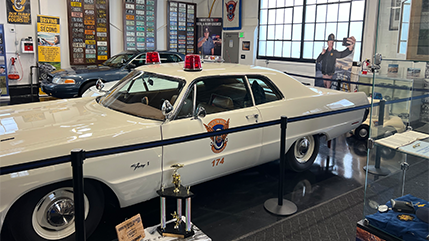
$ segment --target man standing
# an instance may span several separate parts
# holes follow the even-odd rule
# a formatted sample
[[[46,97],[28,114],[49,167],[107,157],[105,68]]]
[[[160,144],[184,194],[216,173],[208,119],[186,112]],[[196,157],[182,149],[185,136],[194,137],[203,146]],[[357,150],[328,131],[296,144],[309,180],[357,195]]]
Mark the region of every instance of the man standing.
[[[210,36],[210,31],[208,27],[204,27],[204,36],[199,38],[198,41],[198,48],[203,55],[214,55],[214,48],[215,46],[213,40]]]
[[[354,47],[356,40],[353,36],[347,39],[347,45],[346,49],[342,51],[338,51],[333,48],[335,37],[332,33],[328,36],[328,49],[323,49],[317,59],[317,63],[322,61],[321,65],[321,69],[324,79],[332,79],[335,72],[336,58],[343,58],[347,56],[353,52]],[[327,80],[324,80],[324,84],[325,88],[331,88],[331,81]]]

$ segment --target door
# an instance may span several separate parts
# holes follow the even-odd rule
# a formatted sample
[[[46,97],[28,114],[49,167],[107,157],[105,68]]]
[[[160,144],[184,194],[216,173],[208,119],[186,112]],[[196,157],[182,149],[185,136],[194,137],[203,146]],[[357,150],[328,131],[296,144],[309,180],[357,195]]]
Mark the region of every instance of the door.
[[[166,139],[194,134],[210,132],[257,123],[259,118],[259,112],[253,103],[245,77],[229,76],[207,78],[198,81],[188,90],[182,103],[179,107],[180,111],[173,120],[162,125],[162,138]],[[182,178],[182,186],[192,185],[247,168],[255,165],[259,159],[262,134],[261,128],[248,131],[240,132],[192,141],[184,142],[180,144],[170,145],[163,148],[163,184],[171,186],[172,165],[177,163],[186,164],[179,172]],[[192,118],[195,107],[204,107],[207,113],[206,117]],[[196,95],[193,94],[196,89]]]
[[[223,37],[223,58],[225,63],[239,63],[239,38],[238,33],[236,33],[224,32]]]

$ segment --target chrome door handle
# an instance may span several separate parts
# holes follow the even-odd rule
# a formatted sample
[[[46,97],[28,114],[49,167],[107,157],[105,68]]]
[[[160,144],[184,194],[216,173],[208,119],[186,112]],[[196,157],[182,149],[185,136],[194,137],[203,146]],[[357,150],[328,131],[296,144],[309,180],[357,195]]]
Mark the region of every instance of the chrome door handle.
[[[258,119],[259,115],[260,114],[254,114],[250,115],[247,115],[246,118],[248,119],[253,118]]]

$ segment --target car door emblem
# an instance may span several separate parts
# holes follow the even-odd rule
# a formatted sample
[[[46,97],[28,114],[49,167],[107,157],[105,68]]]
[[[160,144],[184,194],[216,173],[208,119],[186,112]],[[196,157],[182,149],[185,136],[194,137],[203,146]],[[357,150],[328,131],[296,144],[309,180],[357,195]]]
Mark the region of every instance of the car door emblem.
[[[146,163],[148,164],[143,164],[138,162],[138,163],[133,164],[129,167],[134,168],[133,172],[134,171],[139,168],[144,168],[146,165],[149,166],[149,162]]]
[[[214,153],[219,153],[223,151],[226,147],[228,140],[227,138],[226,138],[228,134],[224,134],[222,135],[209,137],[212,140],[211,144],[211,148]],[[208,123],[208,125],[204,125],[208,132],[213,132],[221,130],[225,130],[229,128],[229,123],[230,119],[226,120],[218,118],[219,119],[215,119]]]

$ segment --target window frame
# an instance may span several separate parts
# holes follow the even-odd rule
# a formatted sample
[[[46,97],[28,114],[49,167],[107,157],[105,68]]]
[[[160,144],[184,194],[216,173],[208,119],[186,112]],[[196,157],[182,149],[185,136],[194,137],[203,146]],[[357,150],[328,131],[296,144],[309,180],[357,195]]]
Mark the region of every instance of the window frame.
[[[303,6],[302,4],[303,9],[302,14],[301,28],[300,51],[300,58],[285,57],[265,56],[259,56],[260,35],[260,31],[261,23],[260,25],[261,9],[261,2],[264,0],[258,0],[258,24],[257,26],[258,30],[257,34],[256,59],[260,59],[282,61],[289,61],[309,63],[316,63],[317,58],[311,59],[303,58],[305,39],[304,41],[306,12],[307,4],[307,0],[303,0]],[[353,61],[353,66],[357,66],[358,62],[361,62],[362,58],[362,54],[364,43],[363,45],[364,39],[364,34],[366,19],[366,12],[368,4],[368,0],[362,0],[364,3],[364,10],[362,23],[362,27],[360,51],[359,61]],[[349,26],[347,31],[349,36],[350,32],[350,28],[351,18],[351,14],[352,12],[350,8],[349,14],[349,18],[347,22]],[[345,2],[332,2],[322,3],[325,5],[344,3]],[[267,8],[267,10],[272,9],[278,9],[277,7],[275,8]],[[349,0],[350,4],[355,0]],[[294,8],[295,4],[290,7]],[[266,26],[269,26],[268,21]],[[336,22],[338,24],[338,17]],[[317,3],[313,5],[317,6]],[[293,26],[293,22],[290,24]],[[284,7],[278,7],[281,8],[286,8]],[[320,42],[318,41],[312,41],[315,42]],[[270,24],[275,25],[276,24]]]

